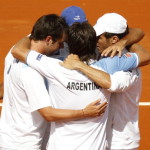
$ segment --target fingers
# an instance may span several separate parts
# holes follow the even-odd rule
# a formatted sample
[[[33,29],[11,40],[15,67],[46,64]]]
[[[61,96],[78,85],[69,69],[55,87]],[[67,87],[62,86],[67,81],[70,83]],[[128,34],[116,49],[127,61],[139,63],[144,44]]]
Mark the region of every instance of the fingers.
[[[78,55],[74,54],[69,54],[71,55],[68,55],[66,59],[79,59]]]
[[[122,51],[119,51],[119,52],[118,56],[121,57],[122,55]]]
[[[105,102],[99,105],[99,112],[98,116],[102,116],[100,115],[104,114],[106,108],[108,104],[109,103]]]
[[[106,102],[103,103],[98,106],[99,111],[100,110],[101,111],[105,109],[107,107],[108,103]]]
[[[105,112],[105,110],[101,110],[103,111],[100,111],[99,116],[102,116]]]
[[[67,68],[69,69],[66,63],[64,62],[59,62],[59,63],[62,67]]]
[[[99,104],[99,108],[101,108],[108,105],[108,103],[106,102],[102,102],[104,103]]]
[[[114,57],[116,55],[117,51],[118,50],[113,50],[110,57]]]
[[[113,50],[111,49],[107,49],[103,51],[101,55],[102,56],[108,56],[108,54]]]
[[[100,103],[100,100],[99,99],[93,102],[88,105],[83,109],[84,111],[85,116],[90,117],[96,117],[102,115],[105,111],[106,106],[107,108],[107,102]]]
[[[60,65],[63,66],[63,62],[59,62]]]
[[[99,99],[95,101],[91,103],[89,104],[91,105],[100,105],[100,99]]]
[[[114,46],[110,46],[104,50],[101,54],[101,56],[108,56],[113,57],[118,54],[120,54],[117,56],[121,57],[122,54],[122,50],[125,48],[119,45],[112,45]]]
[[[108,104],[109,103],[107,103],[103,104],[100,108],[100,111],[104,111],[106,108]]]

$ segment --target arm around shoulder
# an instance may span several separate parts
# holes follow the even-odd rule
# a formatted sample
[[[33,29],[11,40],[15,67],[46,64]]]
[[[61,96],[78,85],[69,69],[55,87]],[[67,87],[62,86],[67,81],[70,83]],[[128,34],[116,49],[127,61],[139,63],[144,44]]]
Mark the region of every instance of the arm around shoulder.
[[[25,63],[26,63],[26,58],[30,50],[29,51],[30,47],[30,43],[31,45],[29,37],[25,37],[23,38],[17,43],[16,44],[12,49],[11,52],[14,57]]]
[[[102,115],[105,111],[105,109],[107,106],[107,102],[100,103],[100,100],[97,100],[93,102],[88,105],[83,109],[79,110],[60,109],[56,109],[52,107],[46,107],[38,110],[40,113],[45,119],[45,120],[50,121],[68,121],[82,119],[84,118],[95,117]]]
[[[139,59],[139,66],[138,64],[139,67],[144,66],[150,64],[150,52],[147,50],[142,46],[138,44],[133,44],[130,48],[129,50],[132,52],[136,53],[138,55]]]

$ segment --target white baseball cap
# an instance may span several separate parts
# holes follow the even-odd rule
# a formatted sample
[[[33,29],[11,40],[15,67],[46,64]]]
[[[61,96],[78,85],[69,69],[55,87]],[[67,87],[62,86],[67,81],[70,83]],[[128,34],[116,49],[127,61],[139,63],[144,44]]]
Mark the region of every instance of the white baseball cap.
[[[126,31],[127,25],[127,20],[122,16],[116,13],[107,13],[105,14],[97,20],[97,22],[94,26],[94,28],[96,32],[96,36],[98,36],[106,32],[111,33],[115,33],[119,34],[120,33],[124,33]]]

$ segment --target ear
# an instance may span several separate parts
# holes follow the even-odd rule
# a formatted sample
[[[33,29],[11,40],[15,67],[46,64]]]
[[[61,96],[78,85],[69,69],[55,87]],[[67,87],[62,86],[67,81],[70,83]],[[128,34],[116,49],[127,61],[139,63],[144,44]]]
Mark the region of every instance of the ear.
[[[45,42],[48,44],[46,45],[53,44],[53,41],[51,36],[47,36],[45,40]]]
[[[111,43],[114,44],[118,42],[119,40],[118,36],[113,36],[111,39]]]

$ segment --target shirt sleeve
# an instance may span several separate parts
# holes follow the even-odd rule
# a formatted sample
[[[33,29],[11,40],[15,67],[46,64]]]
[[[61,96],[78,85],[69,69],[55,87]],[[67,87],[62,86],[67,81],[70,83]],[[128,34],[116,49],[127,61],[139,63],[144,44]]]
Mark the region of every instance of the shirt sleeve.
[[[35,51],[30,51],[27,57],[27,61],[26,59],[27,64],[39,72],[40,74],[49,79],[51,79],[55,78],[54,74],[57,74],[56,68],[61,66],[59,64],[59,63],[61,60],[56,59],[48,57],[39,53]]]
[[[113,92],[123,92],[129,89],[132,85],[138,81],[139,75],[139,73],[136,69],[134,70],[130,72],[131,71],[125,72],[121,71],[117,72],[112,75],[110,75],[111,81],[111,86],[109,90],[108,88],[108,91]]]
[[[116,56],[112,58],[108,57],[105,57],[101,59],[94,64],[95,65],[102,68],[105,71],[110,74],[112,74],[118,71],[127,71],[137,68],[137,67],[139,63],[139,59],[136,53],[125,53],[127,54],[123,54],[122,57],[120,57]]]
[[[28,101],[31,111],[32,112],[45,107],[52,106],[51,103],[49,95],[47,89],[46,90],[45,80],[38,72],[33,69],[29,67],[28,67],[29,69],[25,71],[23,75],[22,76],[22,80],[25,92],[27,96]]]

